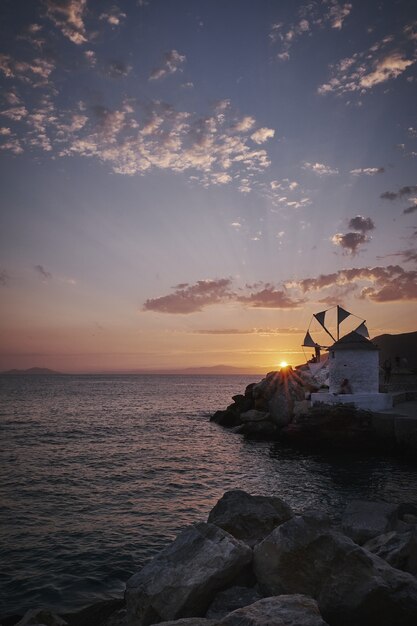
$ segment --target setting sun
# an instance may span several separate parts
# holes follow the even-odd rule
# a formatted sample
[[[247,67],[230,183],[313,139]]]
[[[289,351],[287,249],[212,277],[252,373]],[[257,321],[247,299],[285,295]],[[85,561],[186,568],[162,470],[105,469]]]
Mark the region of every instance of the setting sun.
[[[285,361],[281,361],[280,363],[280,367],[283,368],[284,368],[288,367],[288,363]]]

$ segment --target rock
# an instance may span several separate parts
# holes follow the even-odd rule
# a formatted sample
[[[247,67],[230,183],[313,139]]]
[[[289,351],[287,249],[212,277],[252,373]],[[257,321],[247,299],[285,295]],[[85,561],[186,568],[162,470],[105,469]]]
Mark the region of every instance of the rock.
[[[278,426],[270,421],[266,419],[265,421],[253,422],[247,422],[241,425],[238,432],[249,437],[261,439],[265,439],[269,440],[278,438],[280,430]]]
[[[209,619],[204,618],[206,617],[184,617],[184,619],[178,619],[174,621],[164,622],[159,622],[157,626],[214,626],[219,623],[217,620]]]
[[[284,393],[282,389],[280,393],[275,393],[268,402],[268,409],[270,413],[272,421],[279,426],[285,426],[291,422],[294,410],[294,401],[292,397]]]
[[[218,526],[238,539],[252,546],[261,541],[277,526],[290,519],[293,515],[291,508],[282,500],[277,497],[253,496],[242,490],[232,490],[225,493],[212,510],[208,517],[208,522]]]
[[[28,610],[20,621],[15,625],[18,626],[41,625],[44,626],[67,626],[67,622],[63,618],[48,610],[41,608]]]
[[[210,417],[210,421],[214,422],[222,426],[227,427],[234,427],[242,423],[241,422],[238,414],[231,410],[228,409],[224,410],[218,410]]]
[[[257,409],[253,409],[248,411],[247,411],[240,414],[240,418],[243,423],[250,422],[255,422],[268,420],[269,416],[269,414],[265,412],[256,410]]]
[[[251,604],[261,599],[262,597],[254,588],[246,587],[236,586],[220,592],[216,595],[207,612],[206,617],[211,619],[222,618],[231,612],[237,609]]]
[[[342,517],[342,529],[345,534],[349,536],[352,540],[361,545],[373,537],[383,534],[394,529],[398,519],[398,505],[381,502],[374,502],[354,500],[347,505]]]
[[[250,563],[252,559],[252,549],[213,524],[198,523],[188,527],[178,535],[176,539],[138,572],[128,580],[125,593],[129,626],[145,626],[161,621],[175,620],[184,617],[202,617],[218,591],[232,585],[235,580]]]
[[[372,539],[365,543],[363,547],[373,553],[387,561],[391,566],[410,573],[417,577],[417,530],[401,533],[394,531],[381,535]]]
[[[124,608],[112,613],[105,621],[100,624],[100,626],[127,626],[127,613],[125,608]]]
[[[221,626],[326,626],[326,622],[321,617],[316,601],[311,598],[304,595],[296,594],[292,595],[283,595],[275,597],[270,597],[262,599],[248,606],[234,611],[224,618],[220,623]]]
[[[98,602],[83,609],[75,613],[65,614],[62,617],[68,622],[69,626],[125,626],[126,622],[126,616],[123,599],[112,599]],[[124,622],[123,619],[123,611],[124,613]]]
[[[253,396],[253,388],[255,387],[256,383],[250,383],[245,389],[244,395],[247,397],[252,398]]]
[[[278,527],[261,543],[254,548],[254,571],[264,595],[295,594],[306,594],[316,599],[323,617],[331,626],[390,626],[394,624],[404,626],[414,626],[417,613],[417,581],[413,576],[395,569],[383,560],[357,545],[347,537],[332,530],[320,518],[297,516]]]

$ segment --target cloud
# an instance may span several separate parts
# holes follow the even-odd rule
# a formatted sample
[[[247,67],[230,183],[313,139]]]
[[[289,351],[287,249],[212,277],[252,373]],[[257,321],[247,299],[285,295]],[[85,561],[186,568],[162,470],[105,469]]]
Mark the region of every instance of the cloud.
[[[405,262],[412,262],[417,263],[417,249],[415,248],[412,248],[390,254],[380,257],[376,257],[380,259],[388,257],[399,257]],[[414,237],[417,234],[417,233],[414,233]]]
[[[6,286],[9,284],[10,278],[9,274],[4,270],[0,269],[0,286]]]
[[[315,162],[317,163],[304,162],[303,169],[309,170],[320,176],[333,175],[339,173],[337,168],[333,168],[330,166],[321,163]]]
[[[416,210],[417,212],[417,198],[412,198],[413,204],[407,208],[403,210],[403,214],[410,214],[415,212]]]
[[[383,199],[392,200],[400,199],[406,196],[408,196],[414,193],[417,193],[417,185],[408,185],[400,188],[397,192],[386,191],[379,196]]]
[[[237,122],[232,126],[232,130],[236,131],[237,132],[244,132],[249,130],[253,127],[256,122],[255,118],[251,116],[244,116],[242,119]]]
[[[43,280],[45,282],[51,279],[52,279],[52,274],[48,271],[41,265],[35,265],[33,269],[34,269]]]
[[[331,237],[332,244],[339,246],[345,250],[347,254],[356,255],[359,247],[371,240],[363,233],[353,232],[349,232],[345,234],[337,233]]]
[[[104,12],[99,16],[99,20],[103,20],[112,26],[118,26],[123,18],[127,18],[126,13],[123,13],[117,6],[113,6],[110,11]]]
[[[294,328],[252,328],[248,329],[200,329],[192,332],[196,334],[217,335],[261,335],[272,336],[279,335],[281,336],[286,335],[301,334],[305,333],[306,330]]]
[[[339,30],[342,28],[344,20],[348,17],[352,9],[352,4],[347,2],[342,3],[337,0],[312,0],[309,2],[301,5],[298,11],[298,18],[291,23],[285,24],[282,22],[274,23],[270,29],[269,38],[272,43],[279,45],[279,51],[276,57],[283,62],[290,60],[290,51],[298,39],[307,34],[327,28]]]
[[[255,285],[247,285],[244,290],[232,290],[232,280],[228,279],[201,280],[193,285],[183,283],[174,287],[174,293],[145,301],[143,311],[152,311],[161,313],[186,314],[200,312],[208,306],[217,305],[223,305],[229,303],[238,303],[253,308],[293,309],[299,307],[304,300],[291,298],[285,289],[277,289],[269,283],[259,283]]]
[[[383,173],[385,172],[385,168],[383,167],[373,167],[371,168],[362,168],[354,169],[350,171],[350,174],[357,176],[362,175],[366,175],[370,176]]]
[[[274,137],[275,133],[275,130],[269,128],[263,127],[254,132],[251,136],[251,138],[255,143],[260,144],[264,143],[265,142],[269,139]]]
[[[0,54],[0,70],[4,75],[8,79],[16,78],[21,81],[34,87],[39,87],[47,85],[49,80],[50,74],[55,70],[55,64],[49,59],[36,57],[29,62],[17,60],[7,54]],[[15,105],[19,100],[14,92],[9,92],[8,97],[13,99],[13,93],[15,97],[14,102],[8,102]]]
[[[77,46],[87,42],[87,38],[86,31],[83,19],[87,4],[87,0],[45,0],[47,17],[53,22],[54,26],[60,30],[64,36]]]
[[[338,95],[356,92],[363,94],[372,89],[376,86],[397,78],[416,62],[417,58],[415,51],[416,46],[413,31],[406,28],[396,37],[390,35],[375,43],[366,51],[355,53],[350,57],[344,58],[336,64],[330,65],[330,73],[331,77],[329,81],[319,86],[318,93],[324,95],[331,93]]]
[[[132,69],[132,66],[128,65],[125,61],[121,60],[114,60],[109,62],[106,68],[106,74],[112,78],[116,78],[125,77],[129,74]]]
[[[148,80],[159,80],[178,71],[182,71],[182,67],[186,60],[186,56],[180,54],[177,50],[173,49],[165,54],[161,66],[153,70]]]
[[[215,304],[223,303],[229,300],[231,295],[230,289],[231,283],[231,279],[219,279],[215,280],[200,280],[194,285],[182,284],[177,286],[173,294],[153,299],[147,299],[142,308],[146,311],[151,311],[163,313],[186,314],[202,311],[206,307]]]
[[[342,270],[334,273],[321,275],[316,278],[303,279],[291,284],[299,286],[303,293],[348,285],[355,283],[360,299],[366,299],[379,303],[383,302],[406,301],[417,300],[417,271],[407,271],[398,265],[390,265],[386,267],[357,268]]]
[[[362,216],[358,215],[350,219],[349,224],[349,228],[364,233],[374,229],[375,225],[372,219],[368,217],[368,219]]]

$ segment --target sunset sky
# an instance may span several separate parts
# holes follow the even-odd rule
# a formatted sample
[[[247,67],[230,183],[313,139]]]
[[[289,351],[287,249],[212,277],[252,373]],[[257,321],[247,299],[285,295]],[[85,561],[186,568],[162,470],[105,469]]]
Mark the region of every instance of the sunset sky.
[[[1,101],[0,118],[1,198],[0,288],[1,300],[0,369],[40,366],[70,372],[179,368],[222,364],[269,370],[284,359],[295,365],[306,360],[300,346],[313,313],[338,303],[367,321],[371,336],[417,330],[417,9],[414,1],[256,0],[3,0],[1,4],[0,48]]]

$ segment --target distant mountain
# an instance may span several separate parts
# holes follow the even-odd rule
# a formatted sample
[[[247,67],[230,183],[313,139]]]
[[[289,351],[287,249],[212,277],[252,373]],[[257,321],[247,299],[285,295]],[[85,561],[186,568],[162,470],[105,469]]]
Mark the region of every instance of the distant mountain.
[[[380,362],[383,363],[386,359],[390,358],[394,366],[396,365],[396,360],[400,359],[400,366],[410,369],[417,369],[417,331],[399,334],[398,335],[384,334],[372,339],[372,342],[378,346],[380,350]]]
[[[238,367],[222,365],[217,365],[213,366],[208,366],[171,369],[161,369],[149,370],[151,369],[130,370],[122,373],[153,375],[151,374],[161,375],[264,375],[266,370],[263,368]]]
[[[7,375],[56,375],[61,373],[47,368],[34,367],[27,369],[23,370],[19,369],[14,369],[2,372],[0,374]]]

